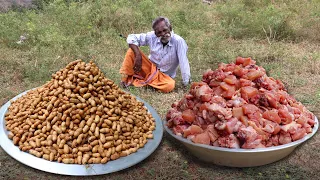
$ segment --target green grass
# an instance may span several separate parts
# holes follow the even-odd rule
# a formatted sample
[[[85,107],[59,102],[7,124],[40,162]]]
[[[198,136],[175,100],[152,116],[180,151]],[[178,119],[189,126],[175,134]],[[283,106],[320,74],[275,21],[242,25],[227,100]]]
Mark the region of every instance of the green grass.
[[[186,41],[189,47],[188,58],[190,62],[193,82],[200,81],[205,70],[210,69],[216,69],[221,62],[227,63],[235,61],[236,56],[251,57],[267,70],[268,75],[284,82],[290,93],[317,115],[320,115],[318,108],[320,104],[320,46],[320,0],[292,0],[274,1],[266,0],[252,1],[248,0],[228,1],[215,1],[210,5],[198,1],[190,0],[181,1],[137,0],[34,0],[35,7],[31,9],[16,8],[5,13],[0,13],[0,60],[1,64],[0,73],[0,104],[4,103],[21,92],[42,85],[51,78],[51,74],[66,66],[70,62],[80,58],[87,62],[93,59],[108,78],[118,83],[120,79],[119,70],[128,46],[120,34],[126,36],[131,33],[137,33],[151,31],[151,23],[154,18],[160,15],[167,16],[171,21],[175,33],[181,35]],[[275,179],[298,178],[314,170],[310,167],[298,167],[293,164],[290,168],[298,171],[289,173],[287,166],[288,161],[263,168],[231,169],[199,163],[173,142],[164,138],[159,154],[153,155],[160,163],[150,160],[136,168],[131,169],[129,173],[117,173],[113,177],[129,177],[154,178],[161,174],[163,178],[186,177],[205,179],[215,174],[217,178],[263,179],[267,176]],[[154,107],[159,114],[163,118],[173,102],[179,100],[187,90],[181,86],[181,78],[179,70],[174,92],[166,94],[160,93],[151,88],[136,88],[130,87],[127,91],[140,97]],[[28,38],[21,44],[16,44],[22,34]],[[138,167],[149,168],[145,172],[141,173]],[[173,147],[177,149],[171,152],[165,150]],[[148,48],[143,48],[144,52],[148,53]]]

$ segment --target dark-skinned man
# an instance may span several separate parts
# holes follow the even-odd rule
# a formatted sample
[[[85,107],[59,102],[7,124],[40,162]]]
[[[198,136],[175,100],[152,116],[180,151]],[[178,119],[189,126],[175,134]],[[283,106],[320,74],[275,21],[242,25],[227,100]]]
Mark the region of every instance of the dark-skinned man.
[[[179,65],[182,78],[182,83],[185,87],[189,84],[191,76],[190,71],[190,67],[187,56],[188,47],[184,39],[178,35],[173,33],[171,24],[167,18],[160,16],[153,21],[152,25],[153,31],[147,33],[135,34],[130,34],[127,38],[127,42],[130,48],[129,48],[124,59],[120,72],[122,74],[121,83],[125,86],[133,85],[139,87],[148,85],[163,92],[169,92],[173,90],[175,86],[175,79],[177,69]],[[150,54],[148,58],[139,48],[141,46],[149,46],[150,50]]]

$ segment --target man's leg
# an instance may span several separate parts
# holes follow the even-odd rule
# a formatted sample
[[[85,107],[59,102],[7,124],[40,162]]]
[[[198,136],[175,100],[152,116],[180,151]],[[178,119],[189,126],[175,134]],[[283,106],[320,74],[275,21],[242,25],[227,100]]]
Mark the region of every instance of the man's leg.
[[[143,81],[151,72],[152,70],[152,65],[151,61],[148,60],[147,56],[145,56],[141,51],[142,59],[142,66],[141,71],[137,74],[133,71],[135,55],[132,49],[130,48],[129,47],[125,56],[124,60],[120,69],[120,73],[122,76],[121,81],[127,83],[125,84],[130,85],[134,83],[135,81],[135,79],[139,79]],[[134,86],[143,86],[142,84],[140,85],[136,83],[135,82],[136,85]]]
[[[134,52],[129,48],[125,56],[124,60],[120,69],[120,73],[122,77],[121,78],[121,82],[127,83],[129,77],[134,75],[134,69],[133,71],[134,61]]]
[[[169,76],[159,71],[158,72],[158,73],[154,80],[147,85],[149,85],[155,88],[160,90],[162,92],[167,93],[172,91],[175,87],[175,83],[174,79],[173,79]]]
[[[172,78],[165,74],[159,71],[157,68],[148,58],[143,52],[141,52],[142,58],[142,66],[141,71],[137,74],[136,75],[133,69],[135,56],[133,50],[129,48],[125,56],[120,72],[122,75],[121,81],[127,86],[132,84],[133,85],[139,87],[147,85],[149,85],[155,88],[160,90],[162,92],[169,92],[173,90],[175,85],[175,81]]]

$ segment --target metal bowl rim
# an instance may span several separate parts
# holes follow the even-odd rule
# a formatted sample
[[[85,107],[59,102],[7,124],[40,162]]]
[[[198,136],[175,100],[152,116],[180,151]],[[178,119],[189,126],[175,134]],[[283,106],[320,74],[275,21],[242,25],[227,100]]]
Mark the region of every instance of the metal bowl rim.
[[[269,147],[265,148],[249,149],[244,149],[240,148],[236,149],[220,147],[213,146],[202,144],[198,144],[194,143],[190,140],[186,138],[181,137],[183,136],[176,135],[168,128],[166,124],[168,122],[165,120],[163,120],[163,124],[164,128],[166,131],[167,132],[176,139],[180,141],[189,145],[212,150],[219,151],[238,153],[249,153],[266,152],[275,151],[284,149],[297,146],[311,138],[317,131],[319,126],[319,123],[317,118],[315,115],[315,122],[312,133],[310,133],[303,137],[303,138],[293,142],[287,144]]]

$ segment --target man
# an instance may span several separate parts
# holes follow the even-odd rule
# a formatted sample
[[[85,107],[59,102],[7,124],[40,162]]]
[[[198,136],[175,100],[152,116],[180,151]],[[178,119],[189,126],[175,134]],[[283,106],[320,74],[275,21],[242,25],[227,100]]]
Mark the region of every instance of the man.
[[[131,34],[126,38],[130,48],[128,50],[124,59],[120,72],[122,75],[122,84],[126,86],[133,85],[137,87],[148,85],[153,87],[163,92],[169,92],[173,90],[175,86],[175,82],[174,80],[178,66],[180,66],[183,86],[187,86],[190,81],[191,76],[190,73],[190,68],[187,56],[187,45],[184,39],[178,35],[173,33],[171,24],[167,18],[160,16],[153,21],[152,25],[153,31],[147,33],[135,34]],[[139,46],[149,46],[150,50],[150,54],[148,58],[139,48]]]

